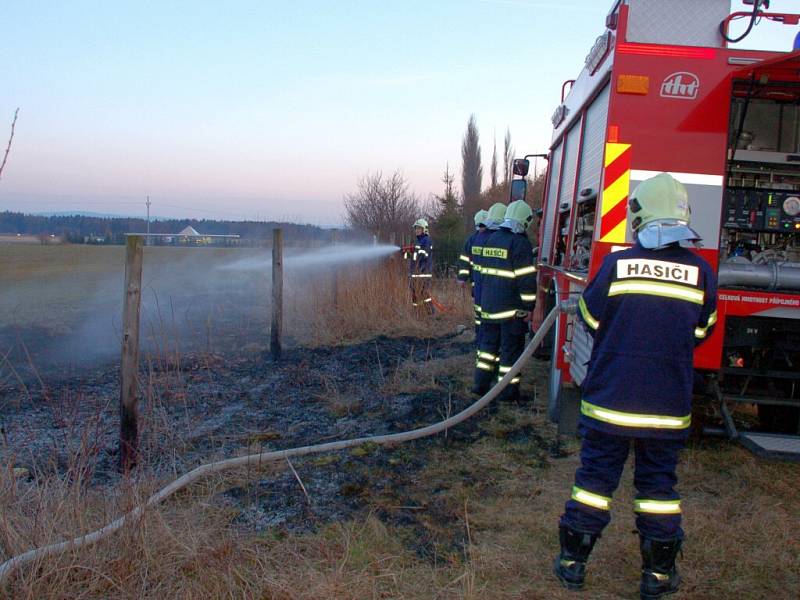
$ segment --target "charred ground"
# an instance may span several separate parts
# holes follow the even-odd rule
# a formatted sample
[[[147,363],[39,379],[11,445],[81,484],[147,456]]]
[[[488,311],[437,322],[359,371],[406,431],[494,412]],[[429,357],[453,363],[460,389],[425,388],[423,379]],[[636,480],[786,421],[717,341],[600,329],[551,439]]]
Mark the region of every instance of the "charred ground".
[[[188,354],[175,361],[149,361],[141,374],[143,393],[141,406],[143,459],[140,469],[162,479],[209,461],[248,452],[282,449],[338,439],[400,432],[431,424],[458,412],[476,400],[466,392],[473,353],[472,332],[427,339],[381,337],[353,345],[289,349],[276,362],[263,347],[253,344],[227,355]],[[414,551],[431,559],[463,550],[463,530],[456,525],[463,507],[453,502],[450,486],[454,478],[466,489],[482,493],[492,488],[493,473],[462,469],[422,481],[419,474],[444,454],[459,451],[487,436],[501,440],[509,455],[526,464],[542,465],[551,443],[529,423],[501,409],[477,417],[440,436],[390,448],[371,445],[295,461],[296,475],[284,466],[251,476],[217,494],[214,501],[230,512],[230,525],[243,532],[279,535],[313,532],[323,525],[370,514],[387,524],[405,529]],[[63,370],[50,381],[30,379],[23,391],[18,380],[6,382],[0,390],[3,439],[0,457],[28,469],[32,476],[49,472],[82,477],[89,487],[118,485],[118,370],[113,364],[75,374]]]

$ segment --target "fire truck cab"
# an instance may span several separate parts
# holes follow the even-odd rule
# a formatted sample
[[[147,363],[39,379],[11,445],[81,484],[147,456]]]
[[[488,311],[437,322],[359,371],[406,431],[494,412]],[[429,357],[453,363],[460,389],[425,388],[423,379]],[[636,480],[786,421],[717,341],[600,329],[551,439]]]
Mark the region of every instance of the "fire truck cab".
[[[731,13],[730,0],[616,0],[606,18],[605,29],[588,52],[583,68],[552,115],[553,130],[538,241],[538,299],[533,321],[535,329],[556,302],[578,297],[606,255],[634,243],[627,216],[627,196],[640,182],[660,172],[669,172],[689,189],[693,228],[704,238],[697,251],[719,272],[718,321],[714,332],[695,352],[695,365],[722,416],[726,433],[767,456],[792,457],[800,448],[800,292],[800,51],[784,52],[745,50],[729,45],[728,26],[732,19],[769,20],[797,26],[799,15],[765,12],[765,1],[755,0],[752,13]],[[549,414],[563,432],[573,432],[579,411],[580,388],[591,351],[591,338],[576,317],[562,313],[553,329],[547,390]],[[740,433],[732,417],[733,406],[750,407],[761,425]]]

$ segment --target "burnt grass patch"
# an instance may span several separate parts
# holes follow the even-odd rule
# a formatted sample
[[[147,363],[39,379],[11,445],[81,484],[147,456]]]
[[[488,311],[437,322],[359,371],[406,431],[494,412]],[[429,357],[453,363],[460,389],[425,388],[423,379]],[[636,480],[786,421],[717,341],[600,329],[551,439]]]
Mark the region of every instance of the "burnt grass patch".
[[[400,432],[435,423],[462,410],[477,399],[468,393],[475,349],[470,338],[452,335],[432,339],[379,337],[366,342],[344,346],[289,349],[275,362],[264,347],[250,344],[226,355],[196,354],[142,360],[140,391],[142,471],[166,480],[203,463],[242,454],[295,447],[340,439]],[[545,440],[528,419],[520,418],[524,405],[493,407],[441,435],[390,447],[367,444],[350,450],[304,457],[257,472],[231,474],[212,500],[230,515],[231,526],[245,533],[277,537],[314,532],[331,523],[374,516],[394,528],[419,556],[432,561],[465,555],[464,498],[477,492],[482,496],[497,494],[495,464],[544,467],[552,440]],[[0,384],[0,457],[35,472],[50,472],[79,477],[92,487],[117,484],[118,370],[115,365],[26,382],[7,379]],[[471,447],[489,441],[496,460],[487,462],[464,460]]]

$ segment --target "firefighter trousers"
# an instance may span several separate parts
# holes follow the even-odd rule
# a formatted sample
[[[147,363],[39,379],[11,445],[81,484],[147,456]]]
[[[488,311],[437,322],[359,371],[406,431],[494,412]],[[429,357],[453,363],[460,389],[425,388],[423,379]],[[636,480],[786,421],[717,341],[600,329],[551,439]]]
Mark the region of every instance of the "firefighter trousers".
[[[476,389],[483,392],[487,391],[508,372],[524,350],[527,325],[521,318],[514,318],[498,322],[483,319],[480,326],[478,352],[474,380]],[[498,399],[504,401],[515,400],[519,399],[519,375],[517,375],[503,391]]]
[[[642,536],[656,540],[671,540],[684,537],[681,527],[680,498],[674,487],[677,481],[676,468],[679,451],[686,443],[682,440],[618,436],[581,426],[580,431],[582,438],[581,465],[576,472],[571,498],[567,502],[559,524],[574,530],[599,535],[610,521],[611,498],[619,483],[622,472],[632,444],[635,452],[634,482],[637,492],[634,503],[637,529]]]
[[[433,308],[431,293],[431,280],[430,275],[411,275],[409,285],[412,298],[412,306],[416,308],[423,307],[431,313]]]

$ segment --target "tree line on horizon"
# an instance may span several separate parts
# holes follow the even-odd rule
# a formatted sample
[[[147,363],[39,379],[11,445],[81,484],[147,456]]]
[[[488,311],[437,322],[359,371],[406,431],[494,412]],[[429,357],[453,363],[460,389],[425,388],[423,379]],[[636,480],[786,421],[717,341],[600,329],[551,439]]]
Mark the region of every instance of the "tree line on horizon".
[[[57,235],[69,243],[124,244],[126,233],[143,233],[147,231],[147,220],[142,218],[104,217],[77,215],[32,215],[16,212],[0,212],[0,233],[39,236]],[[332,236],[331,231],[314,225],[275,222],[239,221],[220,221],[208,219],[167,219],[150,222],[150,233],[175,235],[189,225],[203,235],[238,235],[245,240],[270,240],[274,229],[283,228],[285,238],[293,244],[321,244],[330,242]]]
[[[467,235],[474,230],[474,215],[478,210],[485,209],[497,202],[508,203],[514,155],[510,130],[505,131],[502,156],[498,157],[497,142],[493,141],[492,158],[488,169],[489,181],[487,187],[483,187],[484,168],[476,117],[473,113],[468,120],[461,146],[462,160],[460,190],[456,189],[456,178],[447,163],[442,179],[443,189],[440,194],[434,194],[423,200],[409,190],[409,184],[400,169],[387,176],[379,171],[359,178],[356,191],[344,196],[345,220],[350,227],[376,236],[383,241],[401,244],[413,238],[412,225],[420,217],[428,219],[435,248],[434,255],[438,264],[452,262],[461,249]],[[544,172],[529,180],[526,200],[535,210],[541,207],[545,176]]]

